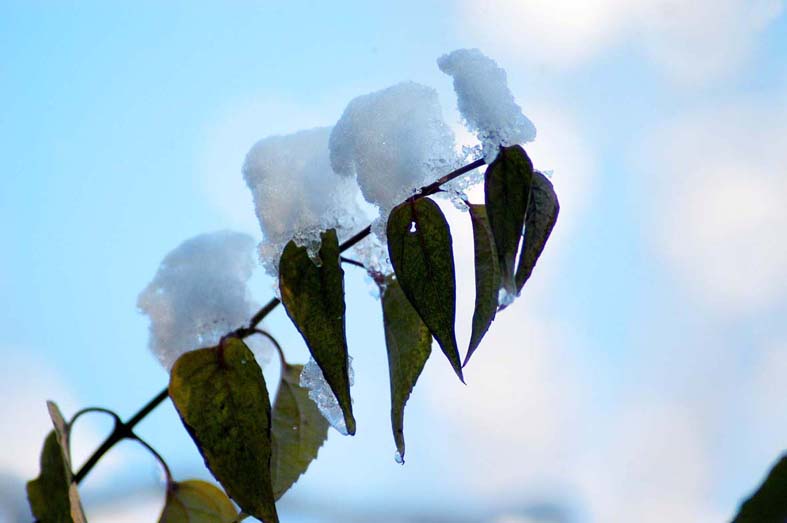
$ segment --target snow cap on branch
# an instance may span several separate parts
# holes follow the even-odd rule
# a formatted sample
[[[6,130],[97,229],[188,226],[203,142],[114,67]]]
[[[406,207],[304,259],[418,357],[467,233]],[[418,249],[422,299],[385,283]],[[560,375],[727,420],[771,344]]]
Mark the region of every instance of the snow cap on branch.
[[[185,241],[164,258],[153,280],[138,296],[138,308],[150,318],[149,347],[166,368],[170,369],[179,356],[191,350],[216,345],[222,336],[243,325],[252,315],[256,306],[250,299],[247,284],[255,266],[254,255],[254,239],[247,235],[228,230],[200,235]]]
[[[320,232],[332,228],[337,228],[340,238],[355,232],[363,223],[363,214],[358,205],[358,188],[354,180],[338,176],[331,169],[328,151],[328,141],[331,131],[330,126],[301,131],[288,135],[267,137],[255,144],[247,154],[243,168],[244,178],[253,196],[257,215],[264,238],[260,246],[260,258],[267,272],[273,275],[278,273],[278,261],[285,245],[293,239],[300,245],[305,245],[315,252],[319,249]]]
[[[444,122],[437,94],[433,88],[411,82],[404,82],[379,91],[357,97],[349,103],[330,136],[330,161],[335,172],[348,177],[355,177],[365,199],[379,208],[383,217],[387,216],[387,212],[418,189],[451,170],[457,162],[452,131]]]
[[[522,112],[521,107],[516,103],[507,83],[506,71],[499,67],[496,62],[485,55],[479,49],[459,49],[439,58],[437,62],[441,71],[453,77],[453,83],[457,98],[457,105],[468,129],[476,134],[483,147],[484,157],[487,163],[491,163],[497,155],[500,145],[507,146],[533,141],[536,136],[535,126]]]

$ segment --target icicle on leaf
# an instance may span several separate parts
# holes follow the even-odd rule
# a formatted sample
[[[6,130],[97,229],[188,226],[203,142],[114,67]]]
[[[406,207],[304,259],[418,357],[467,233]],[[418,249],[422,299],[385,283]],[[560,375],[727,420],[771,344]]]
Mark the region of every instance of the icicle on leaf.
[[[316,457],[328,434],[329,424],[309,397],[309,390],[298,385],[303,365],[284,365],[277,395],[273,409],[272,431],[273,439],[273,451],[271,463],[271,471],[274,497],[278,500],[298,479],[307,469],[310,464]]]
[[[397,461],[403,463],[405,452],[405,444],[403,432],[404,407],[431,352],[431,333],[404,294],[396,279],[389,277],[386,281],[382,297],[383,318],[389,367],[391,398],[391,419],[393,434],[397,450]]]
[[[232,523],[238,520],[239,515],[235,507],[227,496],[221,489],[210,483],[199,480],[188,480],[181,482],[174,482],[168,485],[165,505],[158,523]]]
[[[243,511],[267,523],[278,523],[278,518],[275,506],[270,472],[271,454],[271,417],[269,397],[261,370],[249,348],[240,339],[228,338],[217,348],[200,349],[183,354],[172,368],[169,389],[169,393],[185,426],[203,456],[208,467],[230,497],[236,501]]]
[[[558,199],[550,180],[542,172],[535,171],[533,175],[530,197],[525,223],[525,232],[515,277],[516,281],[517,291],[519,293],[529,278],[544,248],[557,220],[560,208]]]
[[[490,226],[495,242],[501,273],[501,288],[499,302],[503,307],[513,302],[517,292],[515,277],[515,261],[523,229],[528,204],[533,171],[532,163],[522,147],[517,145],[509,147],[502,147],[495,161],[487,168],[485,176],[485,203]]]
[[[318,266],[310,259],[306,247],[299,247],[292,241],[286,245],[280,260],[279,277],[281,300],[289,316],[304,339],[314,359],[318,364],[326,380],[338,401],[343,413],[348,434],[355,434],[356,424],[352,411],[348,365],[348,354],[345,327],[345,308],[343,279],[344,273],[340,264],[338,236],[333,228],[323,233],[319,257],[322,265]]]
[[[474,243],[475,291],[475,304],[472,322],[472,332],[470,341],[463,365],[466,365],[495,318],[498,305],[498,298],[501,281],[500,270],[493,237],[484,205],[471,204],[468,209],[472,224]]]
[[[787,521],[787,455],[784,455],[772,469],[763,483],[752,496],[743,502],[733,523],[748,523],[783,522]]]
[[[86,520],[72,472],[69,446],[68,442],[69,428],[56,405],[52,402],[47,402],[48,409],[55,429],[49,433],[45,441],[40,460],[40,474],[36,479],[27,483],[27,494],[33,515],[42,522],[85,523]]]
[[[406,202],[393,209],[387,221],[387,232],[389,255],[398,281],[405,295],[437,341],[459,377],[463,381],[462,371],[455,333],[456,288],[452,240],[448,224],[442,212],[434,201],[428,198],[421,198],[414,201]]]

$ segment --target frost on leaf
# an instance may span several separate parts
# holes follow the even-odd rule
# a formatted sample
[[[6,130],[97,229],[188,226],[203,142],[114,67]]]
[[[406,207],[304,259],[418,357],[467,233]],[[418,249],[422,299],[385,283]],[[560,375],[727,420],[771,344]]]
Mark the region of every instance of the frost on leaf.
[[[309,398],[316,403],[321,413],[330,424],[334,428],[343,435],[348,435],[343,413],[336,397],[331,390],[320,368],[314,358],[310,358],[300,374],[300,386],[309,390]],[[351,387],[354,383],[354,372],[352,366],[352,357],[348,355],[348,367],[349,383]]]
[[[357,97],[349,103],[330,136],[330,160],[334,170],[339,174],[356,178],[365,199],[378,207],[384,220],[391,209],[418,189],[450,171],[457,163],[453,133],[444,121],[436,91],[429,87],[411,82],[404,82],[379,91]]]
[[[320,232],[333,228],[337,229],[340,239],[354,233],[366,223],[359,205],[359,192],[354,180],[336,175],[332,170],[329,159],[328,144],[331,127],[322,127],[282,136],[273,136],[260,140],[247,154],[243,169],[244,178],[253,196],[257,215],[264,238],[260,246],[260,258],[267,272],[276,276],[280,256],[286,243],[294,239],[299,246],[306,246],[312,254],[320,250]]]
[[[453,77],[453,83],[457,98],[458,108],[469,130],[476,133],[483,147],[483,152],[486,162],[490,163],[494,160],[501,145],[508,146],[533,141],[536,135],[535,125],[522,113],[521,107],[516,103],[507,83],[506,72],[494,61],[477,49],[459,49],[439,58],[437,62],[441,71]]]
[[[197,236],[185,241],[164,258],[153,280],[138,296],[138,308],[150,318],[149,346],[165,367],[169,370],[180,355],[188,351],[217,344],[221,336],[241,326],[249,319],[256,307],[249,296],[247,284],[255,266],[254,255],[254,239],[247,235],[229,231],[221,231]]]

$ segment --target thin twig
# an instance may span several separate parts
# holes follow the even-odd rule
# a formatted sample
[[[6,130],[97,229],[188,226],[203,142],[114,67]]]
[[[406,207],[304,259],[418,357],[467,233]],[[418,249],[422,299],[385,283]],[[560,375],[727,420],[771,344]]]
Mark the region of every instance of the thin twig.
[[[117,443],[125,439],[133,436],[132,429],[153,410],[168,397],[168,389],[166,388],[160,392],[127,421],[117,423],[113,431],[102,444],[88,459],[85,463],[74,476],[74,482],[79,484],[90,471],[103,456],[108,451]]]
[[[267,338],[274,346],[278,354],[282,368],[283,369],[288,365],[282,348],[276,339],[271,334],[264,330],[255,328],[254,333],[261,335]]]
[[[122,421],[118,415],[113,411],[109,409],[98,407],[88,407],[90,408],[85,408],[79,411],[73,415],[68,425],[72,426],[82,415],[90,413],[103,413],[112,416],[116,424],[118,423],[122,423]]]
[[[131,434],[133,435],[129,438],[136,441],[145,447],[157,460],[161,465],[164,470],[167,480],[167,485],[169,486],[173,484],[174,480],[169,467],[163,457],[149,444],[144,440],[135,434]]]
[[[342,256],[341,255],[340,260],[343,264],[344,263],[365,269],[366,269],[366,266],[362,263],[361,262],[351,258]]]

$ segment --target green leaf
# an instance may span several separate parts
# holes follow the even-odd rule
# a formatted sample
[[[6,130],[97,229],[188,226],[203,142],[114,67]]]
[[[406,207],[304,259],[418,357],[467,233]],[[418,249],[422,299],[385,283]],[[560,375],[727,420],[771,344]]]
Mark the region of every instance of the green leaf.
[[[224,492],[213,484],[199,480],[190,480],[181,482],[173,482],[168,486],[165,505],[158,523],[233,523],[238,519],[239,515],[233,504]]]
[[[485,201],[488,218],[495,242],[501,273],[501,287],[503,291],[499,300],[501,307],[511,303],[516,295],[517,290],[515,278],[515,261],[524,224],[529,198],[533,169],[532,163],[522,147],[517,145],[509,147],[502,147],[497,157],[487,169],[485,175]]]
[[[469,213],[472,223],[474,243],[475,289],[475,305],[472,322],[472,333],[467,353],[463,365],[466,365],[492,323],[496,315],[501,278],[499,264],[495,249],[494,240],[484,205],[469,204]]]
[[[292,241],[287,244],[280,259],[279,276],[281,300],[289,316],[303,337],[313,357],[322,371],[327,383],[336,397],[343,413],[348,434],[355,434],[356,424],[352,411],[348,366],[348,354],[345,327],[345,308],[343,279],[344,273],[340,264],[340,252],[336,231],[332,229],[322,234],[322,244],[319,252],[320,266],[316,265],[310,258],[305,247],[299,247]]]
[[[385,289],[382,296],[383,318],[389,366],[391,397],[391,419],[393,434],[397,449],[398,457],[397,461],[403,462],[405,453],[405,444],[403,430],[404,407],[418,378],[422,371],[431,351],[431,333],[404,294],[397,280],[390,276],[385,283]]]
[[[328,434],[329,424],[322,415],[314,402],[308,397],[308,390],[298,384],[303,365],[285,365],[283,371],[273,411],[272,433],[273,437],[273,451],[271,463],[271,471],[273,482],[273,491],[275,499],[279,499],[298,479],[307,469],[310,464],[316,457]]]
[[[526,217],[525,232],[515,278],[518,292],[520,292],[526,282],[529,278],[542,252],[558,218],[559,210],[559,203],[551,181],[541,172],[535,171],[533,176],[529,204]]]
[[[51,401],[47,401],[47,406],[54,428],[45,441],[41,456],[41,471],[38,478],[27,483],[27,490],[28,496],[33,513],[40,522],[84,523],[86,521],[76,485],[73,480],[69,442],[70,428],[64,419],[57,405]]]
[[[224,339],[219,348],[206,348],[185,353],[177,360],[171,371],[169,393],[186,428],[197,445],[208,467],[230,497],[236,501],[243,511],[267,523],[277,523],[278,518],[275,506],[270,472],[271,452],[271,426],[269,397],[261,370],[253,355],[243,341],[235,338]]]
[[[435,202],[428,198],[421,198],[414,201],[408,201],[394,208],[387,221],[387,234],[389,254],[398,281],[405,295],[437,341],[459,377],[464,382],[455,333],[456,287],[451,233],[445,217]]]
[[[76,485],[73,481],[72,473],[68,465],[67,452],[60,444],[60,438],[57,431],[53,430],[49,434],[45,441],[40,460],[40,474],[36,479],[27,483],[27,495],[31,509],[37,520],[43,523],[85,523],[86,520],[82,509]]]
[[[756,492],[741,505],[738,514],[732,523],[783,523],[787,521],[787,455],[784,455],[772,469],[763,483]]]

